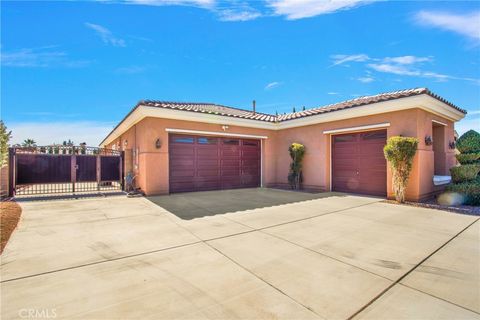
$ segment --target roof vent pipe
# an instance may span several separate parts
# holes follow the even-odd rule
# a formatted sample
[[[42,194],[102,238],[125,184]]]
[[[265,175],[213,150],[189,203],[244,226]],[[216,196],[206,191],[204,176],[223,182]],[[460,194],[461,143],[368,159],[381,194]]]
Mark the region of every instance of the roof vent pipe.
[[[253,109],[253,114],[256,114],[256,102],[254,99],[252,103]]]

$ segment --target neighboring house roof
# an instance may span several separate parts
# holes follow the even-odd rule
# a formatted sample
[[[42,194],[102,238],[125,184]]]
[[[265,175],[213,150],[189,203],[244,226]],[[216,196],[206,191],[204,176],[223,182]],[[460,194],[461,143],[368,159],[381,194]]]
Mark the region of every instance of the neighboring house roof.
[[[139,101],[136,105],[108,135],[102,142],[103,143],[110,138],[115,131],[120,128],[123,123],[141,107],[151,108],[154,110],[164,110],[179,111],[178,114],[197,113],[209,115],[221,116],[247,120],[251,120],[258,121],[257,124],[264,125],[284,124],[289,127],[290,123],[285,123],[291,120],[307,118],[311,116],[325,114],[329,114],[333,112],[358,107],[405,98],[417,96],[426,95],[435,99],[459,113],[465,115],[467,112],[443,98],[433,93],[427,88],[416,88],[404,90],[396,91],[374,95],[361,97],[337,103],[296,112],[276,115],[252,111],[210,103],[166,102],[168,101],[146,100]],[[437,109],[436,104],[431,107]],[[457,115],[458,120],[463,118]]]
[[[296,112],[277,115],[262,113],[236,108],[210,103],[168,102],[164,101],[146,100],[140,101],[137,105],[170,109],[185,111],[205,113],[233,117],[270,122],[281,122],[310,116],[352,108],[369,104],[397,99],[419,95],[426,94],[440,101],[465,114],[466,111],[453,104],[445,99],[433,93],[428,88],[417,88],[391,92],[368,96],[364,96],[349,100],[337,103],[305,110]]]

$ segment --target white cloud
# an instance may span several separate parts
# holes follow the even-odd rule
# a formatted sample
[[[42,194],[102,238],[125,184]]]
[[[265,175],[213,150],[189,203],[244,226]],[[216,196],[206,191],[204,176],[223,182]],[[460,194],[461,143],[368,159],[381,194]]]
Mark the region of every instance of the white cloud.
[[[240,10],[236,9],[226,9],[218,11],[218,15],[220,20],[223,21],[246,21],[253,20],[261,16],[261,13],[253,9],[245,8]]]
[[[387,63],[394,63],[407,65],[424,62],[429,62],[433,59],[430,57],[419,57],[408,55],[407,56],[389,57],[384,58],[383,61]]]
[[[420,11],[415,16],[415,21],[420,24],[445,30],[457,33],[467,37],[477,42],[480,42],[480,11],[464,14],[456,14],[447,12],[431,11]]]
[[[100,25],[87,22],[86,21],[85,26],[95,31],[96,33],[102,40],[105,44],[109,44],[118,47],[125,47],[126,45],[125,41],[123,39],[117,38],[114,36],[110,30]]]
[[[47,47],[33,48],[25,48],[13,51],[1,53],[1,62],[2,66],[7,67],[81,67],[88,65],[90,62],[85,60],[83,61],[77,61],[69,60],[66,52],[57,50],[57,46],[45,46]]]
[[[480,115],[480,110],[476,110],[474,111],[470,111],[469,110],[468,115]]]
[[[76,122],[70,121],[64,122],[29,122],[7,123],[9,130],[12,130],[12,137],[11,144],[21,143],[25,139],[30,138],[34,139],[38,145],[47,145],[53,143],[60,143],[66,140],[71,139],[77,144],[85,141],[89,146],[97,146],[113,128],[114,123],[102,122],[80,121]]]
[[[370,3],[373,1],[357,0],[268,0],[268,6],[272,8],[275,14],[285,16],[288,20],[292,20],[311,17],[320,15],[333,13],[337,11],[351,9],[358,6]]]
[[[336,92],[329,92],[326,94],[331,95],[337,95],[340,93]]]
[[[253,20],[262,16],[262,13],[250,6],[247,2],[235,0],[222,1],[214,0],[95,0],[104,3],[121,3],[133,5],[158,6],[191,6],[206,9],[216,14],[220,21],[234,22],[235,21],[246,21]]]
[[[388,73],[405,76],[413,76],[427,78],[432,78],[439,82],[444,82],[450,80],[461,80],[475,83],[480,85],[480,79],[471,78],[467,77],[460,77],[442,74],[434,72],[428,71],[424,71],[416,69],[402,65],[388,64],[384,63],[382,64],[368,64],[368,68],[369,67],[379,72]]]
[[[330,66],[335,66],[343,64],[349,62],[362,62],[366,61],[370,59],[366,54],[346,55],[342,55],[336,54],[338,55],[332,55],[331,58],[333,60],[333,64]]]
[[[214,0],[126,0],[122,2],[124,2],[129,4],[146,5],[155,6],[178,5],[192,6],[205,7],[210,7],[214,5],[216,1]]]
[[[372,77],[367,76],[365,77],[361,77],[357,78],[357,80],[363,83],[369,83],[374,81],[376,80]]]
[[[265,87],[264,89],[266,90],[270,90],[275,88],[279,86],[280,84],[281,86],[281,82],[270,82],[272,83],[268,83]]]
[[[391,57],[387,57],[379,58],[371,57],[366,54],[344,55],[346,54],[336,54],[329,57],[332,59],[332,64],[330,67],[341,65],[348,66],[348,62],[362,63],[366,63],[366,67],[377,72],[387,73],[404,76],[410,76],[428,78],[432,78],[439,82],[444,82],[450,80],[461,80],[480,84],[480,79],[477,78],[461,77],[443,74],[427,70],[423,70],[422,65],[426,62],[433,62],[433,56],[421,57],[410,55]],[[371,82],[375,80],[367,68],[367,76],[358,78],[356,80],[366,83]]]
[[[417,76],[421,74],[417,71],[410,70],[409,68],[401,65],[397,65],[384,63],[382,64],[368,64],[368,67],[380,72],[389,73],[400,75]]]

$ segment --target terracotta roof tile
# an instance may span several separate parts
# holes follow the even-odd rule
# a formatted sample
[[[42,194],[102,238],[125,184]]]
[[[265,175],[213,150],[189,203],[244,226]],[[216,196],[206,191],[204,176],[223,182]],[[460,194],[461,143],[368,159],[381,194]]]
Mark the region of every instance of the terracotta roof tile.
[[[248,119],[270,122],[281,122],[319,114],[327,113],[370,104],[419,95],[426,94],[445,103],[455,109],[466,114],[466,111],[435,94],[426,88],[416,88],[385,93],[369,96],[365,96],[337,103],[301,111],[287,114],[275,115],[257,112],[236,108],[210,103],[169,102],[165,101],[146,100],[140,101],[137,106],[141,105],[153,107],[204,113]]]

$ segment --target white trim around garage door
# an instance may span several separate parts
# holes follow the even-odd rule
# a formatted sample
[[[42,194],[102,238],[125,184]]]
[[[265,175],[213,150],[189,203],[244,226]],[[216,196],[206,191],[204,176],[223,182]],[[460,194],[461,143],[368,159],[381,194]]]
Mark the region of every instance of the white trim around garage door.
[[[384,123],[369,125],[361,126],[345,128],[329,130],[323,131],[323,134],[336,134],[349,132],[362,131],[380,128],[389,127],[390,123],[386,122],[388,123]]]
[[[265,139],[269,138],[267,136],[251,135],[246,134],[230,133],[222,132],[204,131],[192,130],[182,129],[166,128],[165,131],[173,133],[187,134],[202,135],[224,136],[231,137],[247,138],[258,139]]]
[[[432,122],[443,126],[449,126],[445,123],[440,121],[434,120],[432,120]]]
[[[390,123],[381,123],[379,124],[369,125],[353,127],[339,129],[329,130],[323,131],[324,134],[329,134],[329,141],[330,155],[329,159],[330,173],[330,191],[332,191],[333,181],[332,182],[333,175],[332,173],[333,169],[333,165],[332,158],[333,154],[332,141],[332,136],[336,134],[346,133],[350,132],[354,132],[369,131],[367,130],[386,128],[390,126]]]

